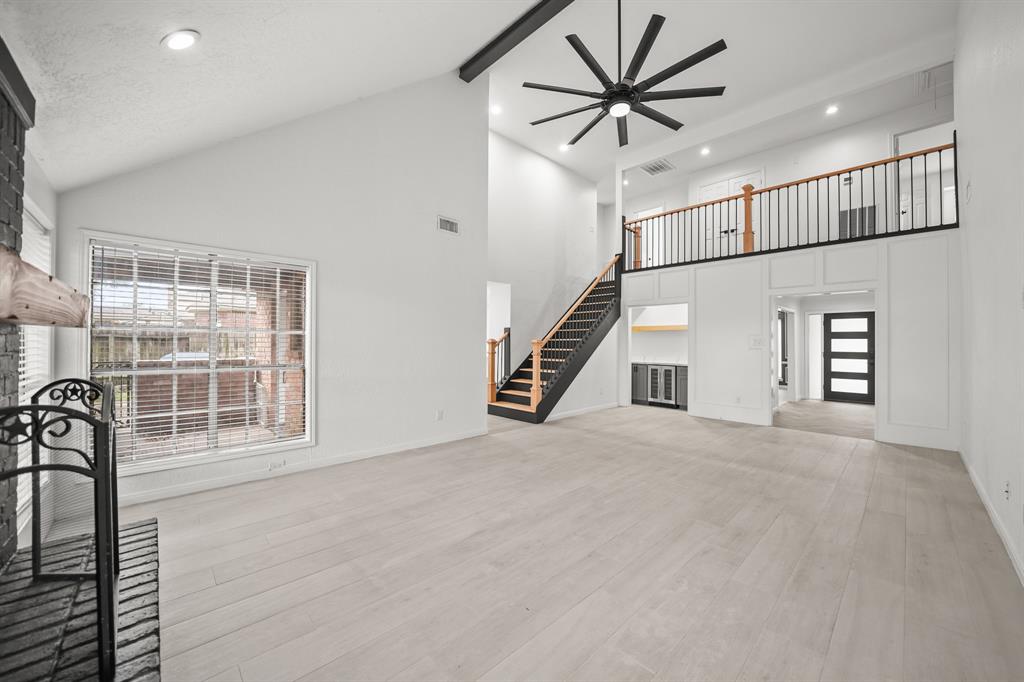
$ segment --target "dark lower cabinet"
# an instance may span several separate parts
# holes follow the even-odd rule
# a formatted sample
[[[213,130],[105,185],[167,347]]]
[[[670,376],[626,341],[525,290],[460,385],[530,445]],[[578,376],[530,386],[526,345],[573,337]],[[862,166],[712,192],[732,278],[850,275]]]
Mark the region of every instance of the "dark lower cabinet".
[[[632,388],[631,393],[632,403],[640,405],[648,405],[648,385],[647,364],[632,364]]]
[[[688,366],[678,366],[676,373],[676,398],[678,407],[684,410],[688,409]]]
[[[650,400],[650,369],[653,365],[634,363],[632,367],[631,378],[631,400],[634,405],[654,405]],[[674,397],[671,403],[659,401],[658,405],[683,409],[687,409],[688,373],[688,366],[671,366],[675,368],[674,388]],[[665,392],[666,397],[670,392]]]

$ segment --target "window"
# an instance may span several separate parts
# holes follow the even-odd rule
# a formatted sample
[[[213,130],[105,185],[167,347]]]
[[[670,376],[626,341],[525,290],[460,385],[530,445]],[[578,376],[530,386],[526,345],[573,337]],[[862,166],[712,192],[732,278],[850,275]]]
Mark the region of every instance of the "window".
[[[308,439],[309,325],[309,283],[311,266],[244,255],[205,253],[197,249],[143,245],[97,238],[90,241],[92,313],[90,335],[90,373],[93,380],[114,385],[119,462],[163,459]]]
[[[778,313],[777,331],[778,345],[778,374],[780,387],[788,387],[789,377],[789,330],[788,332],[789,313],[779,308]]]
[[[20,405],[29,403],[33,393],[52,380],[52,357],[51,352],[53,333],[52,327],[32,325],[20,325],[19,380],[18,389]],[[26,262],[52,275],[52,245],[50,231],[43,227],[27,211],[24,213],[21,258]],[[17,478],[19,509],[19,520],[28,521],[27,509],[31,502],[32,476],[24,475]],[[31,465],[31,443],[19,445],[18,468]],[[47,484],[49,477],[48,471],[39,474],[40,484]],[[45,464],[46,450],[42,448],[41,455]]]

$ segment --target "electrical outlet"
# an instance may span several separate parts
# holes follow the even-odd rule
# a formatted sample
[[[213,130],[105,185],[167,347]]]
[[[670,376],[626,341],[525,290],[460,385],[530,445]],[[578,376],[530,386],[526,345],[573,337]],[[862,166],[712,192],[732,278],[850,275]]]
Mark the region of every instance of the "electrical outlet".
[[[286,461],[283,459],[279,460],[273,460],[269,461],[268,466],[268,470],[272,471],[286,467]]]
[[[445,417],[444,410],[442,409],[437,409],[435,412],[435,421],[439,422],[444,420],[444,415]]]
[[[1011,485],[1009,480],[1004,481],[1004,488],[1003,492],[1004,494],[1005,500],[1009,501],[1011,498]]]

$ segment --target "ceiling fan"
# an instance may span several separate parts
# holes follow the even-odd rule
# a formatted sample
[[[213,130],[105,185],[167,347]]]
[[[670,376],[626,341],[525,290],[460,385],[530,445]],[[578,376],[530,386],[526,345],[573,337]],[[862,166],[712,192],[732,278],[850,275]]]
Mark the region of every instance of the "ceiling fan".
[[[626,115],[632,111],[674,130],[681,128],[682,123],[650,107],[645,103],[654,101],[719,96],[725,92],[725,86],[680,89],[650,92],[651,88],[719,53],[727,48],[725,41],[721,39],[644,80],[636,83],[639,73],[665,21],[665,17],[653,14],[624,76],[622,72],[622,27],[621,0],[618,3],[618,82],[613,82],[576,33],[566,36],[567,40],[605,89],[601,92],[576,89],[524,81],[523,87],[575,95],[600,100],[591,104],[531,122],[531,125],[537,125],[589,110],[601,110],[567,145],[574,145],[609,114],[617,121],[619,147],[629,144]]]

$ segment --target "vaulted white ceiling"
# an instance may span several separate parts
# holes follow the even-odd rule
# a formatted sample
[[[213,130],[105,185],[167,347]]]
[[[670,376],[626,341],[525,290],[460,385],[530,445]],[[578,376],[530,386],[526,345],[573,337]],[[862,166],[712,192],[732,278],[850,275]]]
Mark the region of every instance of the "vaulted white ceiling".
[[[0,0],[0,28],[38,100],[37,128],[32,134],[31,150],[59,191],[452,70],[533,4],[533,0],[158,0],[130,3],[111,0]],[[624,62],[628,62],[652,12],[668,18],[640,76],[649,75],[722,37],[730,49],[661,85],[661,89],[726,84],[724,98],[658,103],[656,107],[692,127],[914,41],[950,33],[956,19],[955,1],[832,0],[624,0]],[[610,0],[577,0],[489,70],[492,103],[503,109],[490,123],[497,131],[595,181],[609,180],[618,150],[613,122],[604,121],[568,153],[557,150],[591,118],[586,113],[532,128],[528,121],[585,104],[579,97],[522,89],[524,79],[594,90],[597,82],[563,38],[576,32],[610,73],[616,71],[615,3]],[[670,139],[676,132],[630,114],[630,148]],[[166,32],[186,27],[201,30],[203,38],[195,49],[174,54],[158,43]]]
[[[0,30],[37,99],[37,129],[31,133],[31,150],[57,190],[66,189],[452,70],[533,4],[528,0],[474,1],[448,0],[153,0],[0,0]],[[183,28],[197,28],[203,36],[194,48],[179,53],[165,49],[158,43],[168,32]]]
[[[653,12],[667,19],[639,77],[651,75],[722,37],[727,41],[728,50],[657,86],[662,89],[725,85],[728,89],[723,97],[651,103],[653,107],[686,124],[682,132],[742,108],[754,106],[760,101],[930,37],[950,41],[958,5],[951,1],[831,0],[625,0],[623,4],[623,68],[627,64]],[[490,120],[493,129],[595,181],[610,180],[617,146],[615,124],[607,118],[568,152],[557,150],[593,117],[586,113],[533,127],[529,121],[587,104],[586,98],[521,88],[523,80],[587,89],[600,89],[596,79],[563,38],[576,32],[614,80],[617,73],[615,3],[608,0],[578,0],[492,68],[491,99],[502,106],[502,114]],[[653,144],[679,134],[632,113],[628,116],[630,148]],[[846,85],[837,77],[834,93],[846,93]]]

